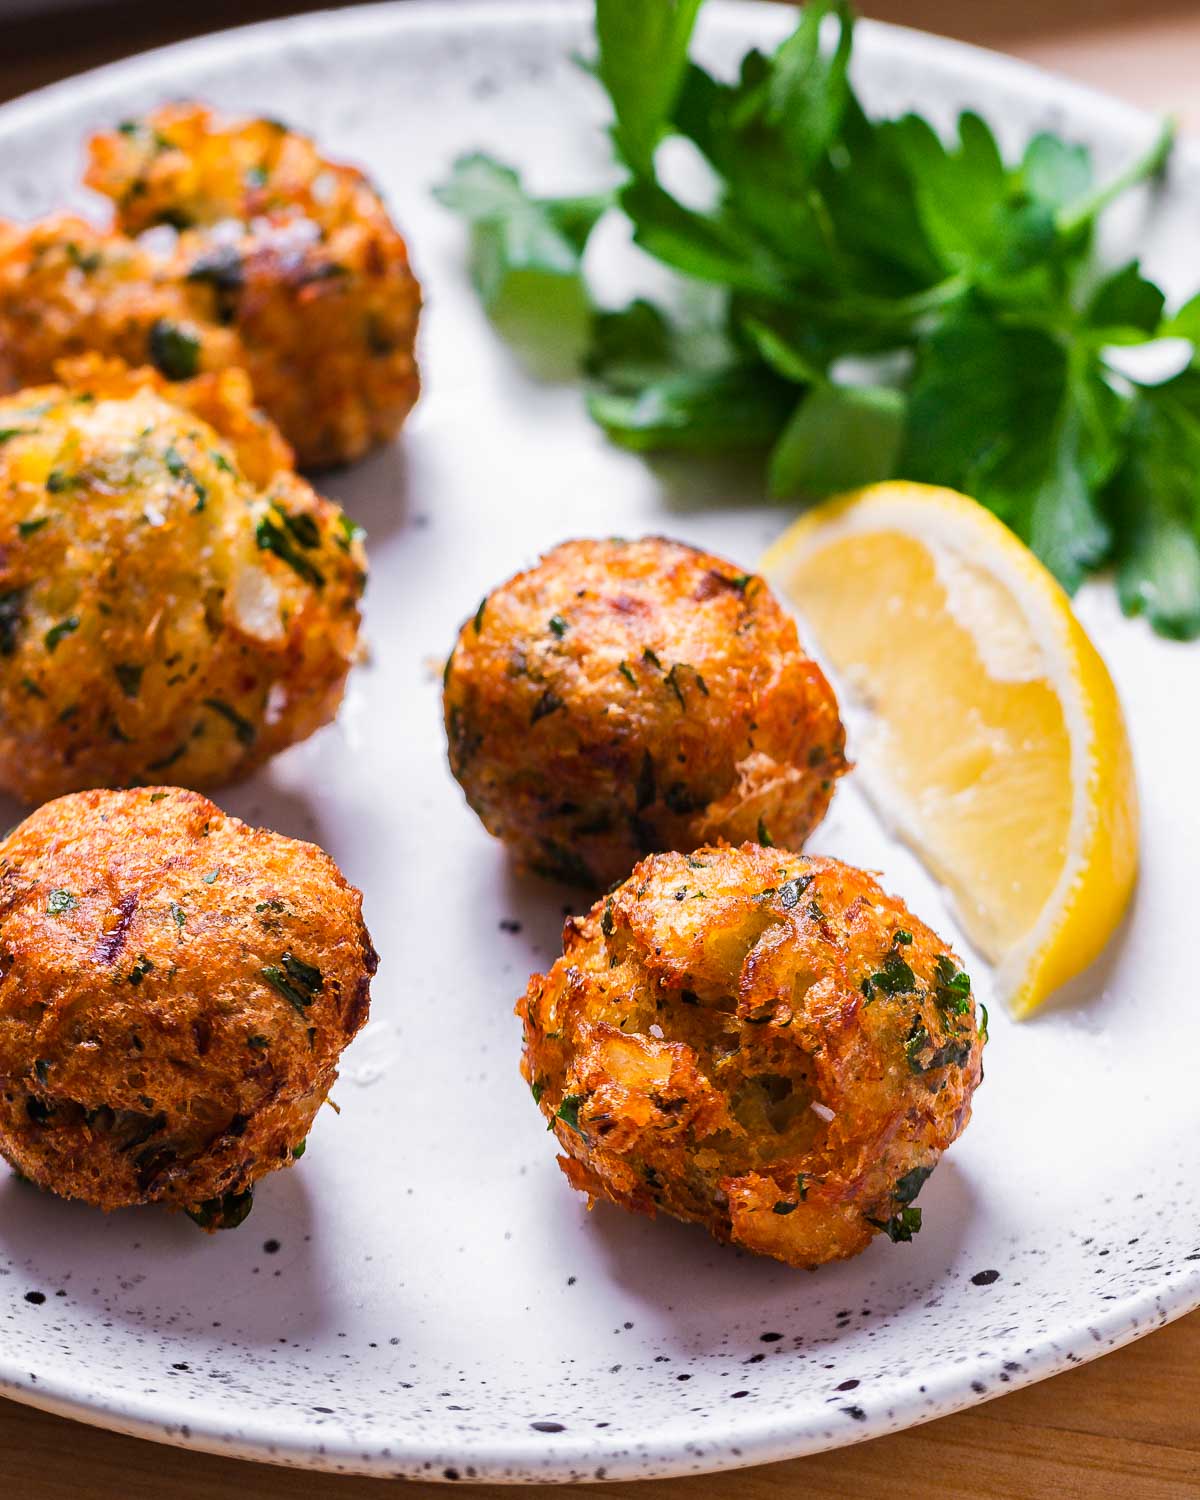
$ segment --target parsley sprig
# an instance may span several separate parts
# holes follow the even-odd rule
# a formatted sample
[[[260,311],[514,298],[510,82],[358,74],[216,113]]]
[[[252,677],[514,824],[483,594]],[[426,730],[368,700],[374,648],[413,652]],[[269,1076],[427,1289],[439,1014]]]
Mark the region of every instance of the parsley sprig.
[[[1097,183],[1088,150],[1045,131],[1032,137],[1017,160],[1006,160],[988,123],[967,111],[945,139],[916,113],[888,121],[869,118],[848,79],[855,19],[847,0],[809,0],[794,32],[772,53],[748,52],[734,81],[714,77],[688,56],[699,0],[596,0],[597,76],[611,99],[619,182],[613,193],[563,199],[531,196],[512,169],[479,153],[460,159],[438,196],[469,222],[476,285],[500,327],[529,343],[541,321],[562,348],[566,308],[581,322],[590,413],[614,441],[634,450],[765,450],[767,488],[779,499],[809,499],[894,475],[952,486],[976,496],[1030,545],[1070,591],[1097,569],[1113,566],[1122,607],[1172,638],[1200,636],[1200,295],[1169,316],[1162,293],[1135,261],[1103,270],[1091,254],[1097,218],[1114,199],[1163,170],[1173,139],[1169,123],[1113,181]],[[693,287],[706,286],[715,314],[701,323],[640,298],[616,310],[600,306],[582,270],[593,225],[610,208],[625,214],[637,245]],[[1191,363],[1157,384],[1133,373],[1127,348],[1172,337],[1192,343]],[[705,159],[713,182],[707,204],[676,192],[665,141],[680,137]]]

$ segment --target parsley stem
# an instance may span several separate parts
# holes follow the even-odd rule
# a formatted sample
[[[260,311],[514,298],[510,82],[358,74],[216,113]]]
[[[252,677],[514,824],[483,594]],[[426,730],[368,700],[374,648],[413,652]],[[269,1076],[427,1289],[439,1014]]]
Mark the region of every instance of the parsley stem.
[[[1162,122],[1151,146],[1106,184],[1098,185],[1071,204],[1064,205],[1056,216],[1056,229],[1064,238],[1073,235],[1093,220],[1114,200],[1134,185],[1157,175],[1163,170],[1173,147],[1177,126],[1173,117],[1167,117]]]
[[[844,297],[830,302],[796,296],[792,300],[797,307],[809,309],[830,321],[857,322],[864,319],[890,323],[907,324],[958,300],[971,289],[971,280],[965,273],[956,272],[931,286],[903,297],[886,298],[861,295]]]
[[[963,272],[953,274],[923,291],[892,301],[878,300],[872,310],[882,316],[905,320],[914,319],[941,308],[963,296],[971,288],[970,278]]]

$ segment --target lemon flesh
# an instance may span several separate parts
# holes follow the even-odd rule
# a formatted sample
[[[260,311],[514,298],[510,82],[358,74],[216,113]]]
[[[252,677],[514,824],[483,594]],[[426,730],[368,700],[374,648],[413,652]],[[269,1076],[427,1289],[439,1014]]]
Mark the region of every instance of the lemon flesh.
[[[1017,538],[983,507],[951,490],[888,482],[828,502],[803,516],[767,553],[762,569],[800,616],[847,700],[859,709],[866,724],[855,749],[864,786],[882,816],[949,891],[962,926],[974,945],[997,967],[997,987],[1016,1015],[1025,1015],[1100,953],[1129,902],[1137,867],[1137,796],[1129,742],[1113,681],[1058,584]]]

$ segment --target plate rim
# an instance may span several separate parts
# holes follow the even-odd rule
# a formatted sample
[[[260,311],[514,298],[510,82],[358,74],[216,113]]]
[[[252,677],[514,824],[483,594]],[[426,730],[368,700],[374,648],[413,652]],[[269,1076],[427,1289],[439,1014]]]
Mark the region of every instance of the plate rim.
[[[799,1458],[918,1426],[1020,1389],[1117,1349],[1200,1307],[1200,1260],[1177,1275],[1099,1309],[1086,1328],[1089,1338],[1081,1350],[1070,1347],[1083,1330],[1077,1321],[1046,1327],[1033,1347],[1019,1349],[1021,1366],[1000,1389],[990,1380],[982,1391],[972,1388],[1016,1351],[1007,1348],[948,1367],[920,1390],[910,1375],[890,1402],[882,1386],[872,1415],[831,1438],[817,1428],[788,1430],[776,1413],[706,1424],[699,1456],[683,1437],[665,1445],[648,1432],[616,1454],[601,1441],[576,1437],[488,1439],[476,1449],[462,1442],[458,1470],[473,1484],[573,1482],[594,1479],[599,1464],[607,1481],[677,1477],[725,1471]],[[76,108],[119,82],[134,87],[151,80],[167,85],[173,73],[263,48],[282,33],[302,44],[336,34],[453,30],[484,24],[500,29],[532,23],[552,26],[587,18],[591,0],[392,0],[269,19],[167,44],[77,74],[0,104],[0,140],[55,114],[67,99]],[[0,1397],[120,1434],[231,1458],[318,1471],[443,1481],[445,1450],[427,1439],[393,1438],[388,1456],[364,1452],[349,1429],[339,1435],[305,1426],[275,1428],[248,1412],[240,1434],[223,1433],[215,1422],[166,1419],[155,1400],[131,1395],[115,1405],[82,1381],[22,1370],[0,1348]],[[1066,108],[1105,115],[1110,132],[1151,137],[1158,124],[1154,114],[1105,92],[1002,52],[892,23],[863,19],[857,25],[869,48],[943,67],[969,87],[983,77],[1044,98],[1050,90]],[[711,0],[705,11],[710,24],[737,31],[748,15],[780,15],[775,0]],[[1176,160],[1200,167],[1200,141],[1184,137],[1175,144]],[[653,1440],[658,1452],[652,1461],[638,1456]]]

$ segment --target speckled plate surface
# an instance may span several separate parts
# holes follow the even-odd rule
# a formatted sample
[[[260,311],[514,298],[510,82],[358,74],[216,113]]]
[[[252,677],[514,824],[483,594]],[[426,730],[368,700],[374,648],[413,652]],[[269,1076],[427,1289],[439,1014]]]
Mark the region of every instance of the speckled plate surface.
[[[0,212],[26,217],[74,201],[86,131],[168,97],[192,95],[289,119],[372,172],[408,232],[429,299],[422,339],[427,392],[401,442],[327,485],[370,531],[369,664],[356,672],[339,722],[220,800],[236,814],[324,844],[359,886],[382,959],[371,1025],[354,1045],[301,1168],[267,1180],[245,1228],[211,1239],[155,1210],[104,1216],[39,1195],[0,1171],[0,1389],[7,1395],[146,1437],[298,1465],[448,1479],[524,1480],[647,1476],[722,1468],[804,1453],[924,1421],[1090,1358],[1200,1304],[1200,1008],[1193,1003],[1200,647],[1170,646],[1117,616],[1110,590],[1084,593],[1079,608],[1112,665],[1129,713],[1145,802],[1144,875],[1133,911],[1102,963],[1051,1011],[1018,1029],[996,1012],[975,1121],[922,1193],[925,1229],[911,1246],[878,1242],[857,1261],[805,1275],[716,1246],[697,1230],[586,1207],[560,1177],[544,1127],[518,1074],[514,996],[556,953],[567,892],[514,878],[463,802],[444,765],[437,666],[482,592],[564,535],[669,531],[751,564],[789,517],[758,503],[753,473],[644,462],[607,446],[584,416],[576,387],[532,382],[488,327],[464,281],[460,228],[432,202],[428,188],[456,152],[482,143],[521,164],[546,191],[605,180],[602,100],[569,58],[588,41],[582,4],[391,4],[263,26],[139,58],[0,109]],[[873,110],[982,108],[1014,143],[1044,124],[1090,143],[1107,168],[1145,141],[1151,124],[1133,110],[996,57],[906,32],[864,24],[856,62]],[[1140,201],[1110,228],[1114,255],[1135,246],[1170,284],[1187,283],[1200,215],[1200,163],[1182,150],[1159,202]],[[850,781],[812,846],[871,866],[943,932],[958,937],[937,889],[873,821]],[[705,13],[700,45],[717,65],[782,34],[790,17],[775,7],[714,3]]]

